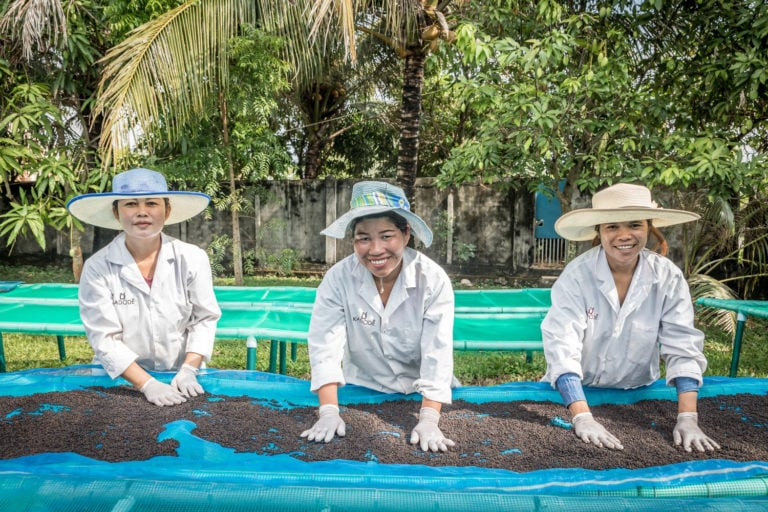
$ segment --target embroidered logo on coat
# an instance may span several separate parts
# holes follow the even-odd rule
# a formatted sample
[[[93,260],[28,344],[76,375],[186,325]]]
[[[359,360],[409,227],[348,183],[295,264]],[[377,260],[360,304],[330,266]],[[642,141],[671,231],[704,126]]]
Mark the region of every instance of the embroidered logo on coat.
[[[598,318],[598,314],[595,312],[595,308],[593,307],[588,307],[586,311],[587,318],[591,320],[595,320]]]
[[[131,305],[135,304],[136,298],[127,298],[125,292],[121,292],[116,300],[114,292],[111,295],[113,305],[122,306],[127,305]]]
[[[361,316],[353,317],[352,321],[357,322],[358,322],[362,324],[362,325],[371,326],[375,325],[375,319],[368,319],[368,312],[364,311],[359,315]]]

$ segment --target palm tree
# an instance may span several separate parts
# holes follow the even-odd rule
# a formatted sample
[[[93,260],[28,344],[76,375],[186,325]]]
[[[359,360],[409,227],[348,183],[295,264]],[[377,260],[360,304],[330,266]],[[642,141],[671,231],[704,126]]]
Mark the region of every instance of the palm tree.
[[[745,299],[760,293],[768,278],[768,228],[765,223],[768,218],[768,204],[753,197],[740,201],[728,201],[721,198],[708,199],[704,190],[685,195],[690,203],[682,206],[702,213],[702,218],[693,228],[692,232],[686,232],[683,245],[685,249],[683,269],[687,277],[693,299],[708,297],[723,299]],[[736,328],[736,314],[730,311],[710,308],[701,310],[701,318],[706,322],[712,322],[733,334]],[[682,194],[678,194],[678,201],[683,203]]]
[[[167,137],[174,138],[190,118],[203,108],[205,94],[212,94],[214,85],[227,83],[226,40],[236,34],[241,24],[261,22],[265,29],[286,39],[286,59],[294,65],[296,90],[311,90],[311,84],[323,84],[338,61],[335,57],[340,48],[345,49],[348,62],[357,63],[357,32],[384,43],[403,59],[403,82],[401,112],[401,134],[398,165],[398,179],[411,197],[418,166],[421,94],[425,58],[442,40],[454,38],[443,13],[453,4],[462,5],[460,0],[414,0],[339,2],[328,0],[298,0],[291,2],[232,0],[205,0],[187,2],[130,33],[125,41],[111,50],[104,60],[105,66],[97,108],[104,116],[104,131],[100,146],[106,163],[115,163],[125,156],[136,133],[149,133],[160,118],[164,119],[163,129]],[[312,168],[305,175],[317,175]]]
[[[163,133],[171,141],[176,140],[190,121],[205,111],[209,98],[226,89],[228,84],[227,44],[243,24],[254,24],[257,19],[256,5],[250,0],[213,0],[200,2],[189,1],[131,31],[123,42],[110,49],[101,62],[104,66],[95,111],[104,118],[100,146],[105,166],[113,165],[117,166],[127,158],[137,138],[145,134]]]
[[[280,36],[285,43],[284,58],[293,64],[292,90],[287,97],[288,110],[295,112],[296,121],[299,125],[300,140],[295,149],[298,156],[303,178],[314,179],[321,175],[327,149],[335,138],[353,127],[347,119],[355,118],[354,113],[375,96],[376,84],[382,74],[386,74],[392,63],[377,45],[370,44],[370,38],[360,45],[362,59],[355,63],[345,59],[343,41],[337,38],[318,38],[311,35],[311,26],[307,21],[312,4],[310,0],[294,2],[266,2],[261,11],[261,23],[266,31]]]
[[[363,0],[356,2],[339,2],[332,0],[316,0],[313,9],[314,21],[312,33],[325,39],[343,37],[349,60],[357,61],[356,33],[360,32],[385,44],[403,61],[400,119],[400,135],[397,170],[397,178],[408,197],[414,198],[413,189],[418,172],[421,111],[425,61],[429,53],[437,48],[441,41],[452,41],[455,37],[446,20],[446,14],[454,7],[460,8],[467,3],[463,0]],[[336,31],[330,29],[334,24],[338,25]]]

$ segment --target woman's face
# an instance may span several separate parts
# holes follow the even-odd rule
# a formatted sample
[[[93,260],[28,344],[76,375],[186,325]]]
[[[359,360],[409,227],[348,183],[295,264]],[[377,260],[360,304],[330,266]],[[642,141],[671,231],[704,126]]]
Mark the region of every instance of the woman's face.
[[[159,235],[163,228],[166,220],[170,214],[170,204],[166,205],[164,198],[133,198],[118,200],[115,214],[127,236],[137,238],[148,239]]]
[[[402,260],[404,251],[410,237],[410,227],[404,233],[398,229],[392,221],[387,218],[363,219],[356,224],[354,231],[354,251],[361,263],[376,277],[385,278],[398,268]]]
[[[649,231],[648,220],[643,220],[634,221],[600,224],[599,231],[600,242],[605,251],[609,265],[612,269],[625,268],[634,268],[640,253],[647,243]]]

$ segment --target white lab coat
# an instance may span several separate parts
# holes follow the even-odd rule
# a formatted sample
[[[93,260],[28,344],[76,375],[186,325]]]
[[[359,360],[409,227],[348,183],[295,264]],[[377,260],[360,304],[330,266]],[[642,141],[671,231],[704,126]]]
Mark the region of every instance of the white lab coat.
[[[161,233],[162,243],[151,288],[145,282],[133,258],[125,246],[125,236],[122,232],[110,244],[94,254],[85,263],[79,287],[80,315],[95,356],[94,361],[102,365],[111,378],[121,375],[133,361],[146,370],[177,370],[183,364],[187,351],[202,354],[204,361],[209,361],[213,348],[217,321],[221,315],[213,290],[212,275],[207,254],[199,248]]]
[[[308,343],[311,368],[311,390],[315,392],[327,383],[350,383],[389,393],[420,393],[427,399],[450,404],[453,378],[453,336],[454,296],[449,278],[440,266],[424,255],[410,248],[405,248],[402,268],[384,308],[371,274],[353,254],[338,262],[327,272],[318,288],[309,328]]]
[[[659,358],[665,360],[667,385],[672,384],[677,377],[690,377],[701,383],[707,364],[703,351],[704,334],[694,327],[694,313],[688,285],[680,269],[670,260],[646,249],[642,251],[623,305],[619,306],[618,295],[603,248],[598,245],[569,263],[551,289],[552,306],[542,324],[542,334],[547,371],[543,379],[554,386],[559,375],[572,372],[580,376],[584,385],[611,388],[630,389],[650,384],[660,377]]]

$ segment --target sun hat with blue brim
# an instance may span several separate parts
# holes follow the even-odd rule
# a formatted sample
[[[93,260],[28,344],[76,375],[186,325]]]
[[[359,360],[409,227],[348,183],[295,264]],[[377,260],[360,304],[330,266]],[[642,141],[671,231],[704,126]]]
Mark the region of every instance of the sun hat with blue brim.
[[[164,176],[158,172],[143,168],[135,168],[115,175],[112,182],[112,192],[83,194],[72,198],[66,205],[69,212],[78,219],[88,224],[108,229],[119,230],[123,229],[113,213],[113,204],[114,200],[149,197],[168,198],[171,206],[171,212],[165,224],[175,224],[186,220],[202,212],[209,205],[210,198],[206,193],[187,191],[169,191]]]
[[[432,232],[425,222],[418,216],[410,211],[410,205],[402,189],[389,183],[373,181],[365,181],[354,184],[350,204],[350,210],[338,218],[320,233],[335,238],[341,239],[345,237],[347,229],[354,220],[358,218],[391,211],[405,218],[410,226],[412,232],[428,248],[431,244],[433,236]]]

